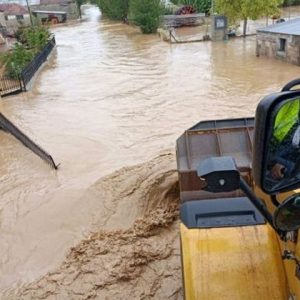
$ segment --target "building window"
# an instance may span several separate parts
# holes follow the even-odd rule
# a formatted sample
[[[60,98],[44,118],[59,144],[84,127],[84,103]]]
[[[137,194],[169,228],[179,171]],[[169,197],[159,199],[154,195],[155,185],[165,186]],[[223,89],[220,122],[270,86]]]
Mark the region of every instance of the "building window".
[[[5,20],[8,20],[8,16],[5,16]]]
[[[279,41],[279,47],[278,51],[283,52],[287,51],[286,50],[286,39],[282,38],[280,38]]]
[[[17,15],[16,18],[18,20],[23,20],[24,19],[23,15]]]

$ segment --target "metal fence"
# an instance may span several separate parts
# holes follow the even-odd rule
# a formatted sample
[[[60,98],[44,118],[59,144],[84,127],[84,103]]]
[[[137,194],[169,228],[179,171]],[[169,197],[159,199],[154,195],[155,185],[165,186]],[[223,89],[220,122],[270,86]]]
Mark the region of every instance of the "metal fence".
[[[3,96],[20,92],[22,91],[22,84],[21,79],[13,79],[8,76],[3,75],[3,76],[0,77],[0,95]]]
[[[1,129],[10,133],[11,134],[22,143],[42,159],[49,164],[52,168],[56,169],[59,167],[55,163],[51,155],[49,154],[26,135],[16,126],[1,113],[0,114],[0,129]]]
[[[21,92],[26,91],[26,87],[35,74],[41,66],[47,59],[52,50],[56,44],[54,35],[49,41],[45,47],[35,57],[21,72],[19,79],[13,79],[8,76],[4,75],[0,76],[0,96],[6,96],[12,94]]]
[[[46,60],[47,60],[48,56],[52,50],[55,46],[56,42],[55,41],[55,37],[53,36],[46,46],[43,49],[40,53],[36,55],[34,59],[22,70],[21,75],[21,79],[23,83],[23,88],[25,91],[27,85],[30,81],[37,71]]]

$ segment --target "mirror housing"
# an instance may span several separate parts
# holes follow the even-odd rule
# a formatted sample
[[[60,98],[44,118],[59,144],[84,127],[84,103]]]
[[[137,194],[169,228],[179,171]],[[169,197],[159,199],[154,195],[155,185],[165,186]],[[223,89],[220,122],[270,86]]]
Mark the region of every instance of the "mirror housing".
[[[276,210],[274,214],[274,220],[273,218],[274,225],[276,228],[284,232],[294,231],[300,229],[300,194],[295,194],[283,202]]]
[[[294,189],[300,187],[300,155],[299,156],[299,163],[296,155],[292,162],[289,157],[294,150],[292,141],[297,130],[298,122],[300,126],[300,90],[286,90],[286,86],[283,92],[271,94],[265,97],[259,104],[256,110],[253,155],[253,173],[255,182],[266,194],[276,194],[280,192],[289,191]],[[291,115],[287,108],[294,105],[294,112],[297,108],[297,120],[291,120]],[[280,134],[278,134],[280,128],[285,127]],[[294,86],[289,83],[288,88]],[[299,84],[300,80],[294,81]],[[297,166],[299,170],[295,170]],[[290,124],[285,124],[290,121]]]

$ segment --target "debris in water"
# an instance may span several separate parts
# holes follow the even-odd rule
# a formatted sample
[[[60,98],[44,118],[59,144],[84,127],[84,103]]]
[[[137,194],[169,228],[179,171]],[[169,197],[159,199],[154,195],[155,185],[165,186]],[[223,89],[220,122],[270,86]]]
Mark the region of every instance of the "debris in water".
[[[146,163],[131,168],[127,167],[108,176],[96,183],[94,187],[98,189],[106,187],[105,195],[118,208],[118,200],[124,215],[132,215],[129,211],[134,204],[138,206],[134,211],[138,217],[129,227],[115,230],[106,229],[110,221],[106,221],[105,228],[94,233],[71,249],[62,265],[56,270],[17,291],[16,298],[29,299],[49,299],[54,297],[60,299],[182,299],[180,255],[178,228],[178,211],[179,197],[177,175],[174,165],[174,155],[170,153],[165,153]],[[114,219],[113,215],[123,216],[115,207],[110,219]]]

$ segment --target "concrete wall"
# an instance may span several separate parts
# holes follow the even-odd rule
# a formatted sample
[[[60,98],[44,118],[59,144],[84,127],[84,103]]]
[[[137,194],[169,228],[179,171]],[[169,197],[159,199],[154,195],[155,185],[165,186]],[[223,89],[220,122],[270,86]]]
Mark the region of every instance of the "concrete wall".
[[[5,28],[5,20],[4,13],[2,12],[0,12],[0,43],[1,45],[5,44],[6,41],[5,40],[3,31],[5,32],[5,30],[2,30]]]
[[[3,12],[0,12],[0,25],[4,27],[6,26],[6,24],[5,17]]]
[[[257,56],[263,55],[261,56],[273,57],[293,64],[300,65],[300,36],[297,36],[282,34],[269,33],[257,32],[256,51]],[[286,41],[285,51],[280,51],[280,39],[285,39]]]
[[[56,4],[38,5],[31,5],[31,9],[32,11],[36,10],[45,11],[57,11],[66,12],[67,14],[67,19],[75,19],[79,18],[78,10],[77,7],[76,3],[71,3],[69,4]]]

